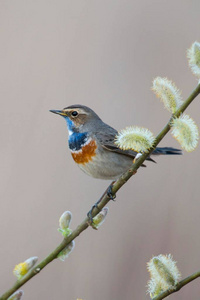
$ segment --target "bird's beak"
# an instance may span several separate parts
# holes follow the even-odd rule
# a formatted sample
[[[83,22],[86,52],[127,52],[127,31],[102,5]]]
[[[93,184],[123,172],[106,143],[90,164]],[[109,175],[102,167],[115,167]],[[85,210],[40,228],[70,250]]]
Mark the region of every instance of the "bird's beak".
[[[61,115],[62,116],[66,116],[66,113],[61,110],[50,110],[50,112]]]

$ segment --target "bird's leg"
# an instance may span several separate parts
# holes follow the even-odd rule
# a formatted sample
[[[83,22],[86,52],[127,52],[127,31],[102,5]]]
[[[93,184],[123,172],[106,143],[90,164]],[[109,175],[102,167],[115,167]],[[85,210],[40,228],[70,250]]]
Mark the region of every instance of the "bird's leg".
[[[116,197],[115,193],[114,196],[112,191],[113,183],[114,185],[115,181],[113,181],[106,190],[98,201],[93,205],[91,209],[87,214],[88,218],[89,218],[89,222],[92,223],[93,218],[92,217],[92,213],[94,208],[98,209],[100,213],[100,211],[101,211],[98,206],[98,205],[101,201],[103,197],[107,194],[107,196],[111,199],[109,200],[113,200],[113,202]]]

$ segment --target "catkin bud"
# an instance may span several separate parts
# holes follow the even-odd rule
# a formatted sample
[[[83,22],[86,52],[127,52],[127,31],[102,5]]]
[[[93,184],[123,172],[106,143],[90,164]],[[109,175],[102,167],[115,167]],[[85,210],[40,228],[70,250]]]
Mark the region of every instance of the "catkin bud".
[[[69,211],[65,211],[61,216],[59,220],[59,225],[61,227],[57,230],[65,237],[67,237],[70,233],[71,235],[72,230],[70,229],[69,228],[71,222],[72,216],[71,212]]]
[[[59,225],[61,229],[65,229],[69,227],[71,221],[72,215],[70,211],[65,211],[61,216],[59,220]]]
[[[174,118],[171,123],[172,129],[171,134],[172,132],[173,137],[179,142],[183,149],[189,152],[194,151],[197,146],[199,138],[199,134],[197,125],[195,123],[192,118],[185,114],[183,114],[178,118]]]
[[[75,246],[75,241],[73,240],[58,254],[57,258],[61,260],[62,261],[64,261],[69,255],[73,250]]]
[[[196,75],[199,79],[200,77],[200,43],[197,42],[197,41],[192,44],[192,46],[188,49],[187,53],[189,65],[194,75]]]
[[[25,275],[26,275],[29,270],[34,266],[38,259],[38,257],[32,257],[28,259],[22,263],[20,263],[17,265],[15,267],[13,271],[14,275],[19,279],[20,279]]]
[[[165,108],[169,111],[173,113],[175,113],[177,109],[181,106],[182,102],[181,94],[179,90],[172,81],[171,81],[166,78],[165,78],[158,77],[153,80],[153,84],[152,89],[155,93],[157,97],[161,99],[161,100],[164,104]]]
[[[155,141],[155,139],[151,131],[145,128],[139,128],[141,127],[128,127],[127,128],[120,131],[116,137],[115,143],[120,149],[127,150],[131,149],[137,152],[147,152],[153,145]]]
[[[91,225],[93,228],[97,230],[103,223],[105,220],[107,214],[109,210],[109,208],[108,207],[104,207],[93,219],[93,221]]]
[[[148,292],[152,298],[158,295],[169,288],[173,288],[178,282],[179,281],[181,276],[176,264],[175,260],[174,262],[171,255],[160,255],[155,257],[154,257],[148,262],[147,267],[147,268],[150,273],[150,280],[148,283]]]
[[[21,300],[22,297],[24,293],[23,290],[19,290],[17,291],[11,295],[8,299],[9,300]]]

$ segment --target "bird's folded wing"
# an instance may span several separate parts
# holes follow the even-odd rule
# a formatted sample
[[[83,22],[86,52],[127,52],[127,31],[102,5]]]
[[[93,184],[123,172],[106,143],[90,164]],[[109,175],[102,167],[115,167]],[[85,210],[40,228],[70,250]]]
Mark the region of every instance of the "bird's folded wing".
[[[115,142],[117,131],[113,131],[108,133],[107,132],[101,133],[96,133],[97,140],[98,140],[103,148],[109,151],[110,151],[123,155],[127,156],[133,159],[134,159],[137,154],[137,152],[132,150],[123,150],[116,146]],[[149,158],[146,159],[148,160],[155,161],[149,157]]]

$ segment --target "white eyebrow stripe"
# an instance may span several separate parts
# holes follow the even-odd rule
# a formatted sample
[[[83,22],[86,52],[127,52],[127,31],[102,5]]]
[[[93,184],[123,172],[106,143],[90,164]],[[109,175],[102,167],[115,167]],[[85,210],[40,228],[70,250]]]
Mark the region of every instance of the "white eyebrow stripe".
[[[64,112],[69,112],[76,111],[80,114],[88,114],[86,115],[90,114],[83,109],[74,107],[74,108],[67,109],[63,109]]]

